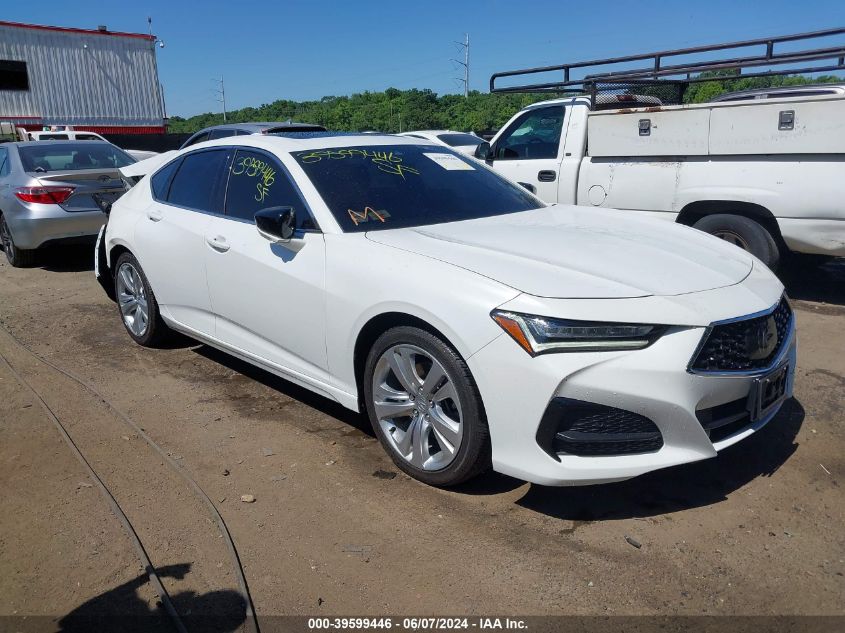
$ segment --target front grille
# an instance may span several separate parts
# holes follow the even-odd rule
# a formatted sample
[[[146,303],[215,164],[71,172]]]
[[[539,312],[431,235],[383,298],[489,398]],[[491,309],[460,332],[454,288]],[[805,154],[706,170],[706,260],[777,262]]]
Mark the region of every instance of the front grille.
[[[554,398],[546,410],[537,433],[537,441],[546,452],[555,457],[563,453],[580,456],[596,456],[625,455],[654,452],[663,446],[662,436],[656,425],[647,417],[628,411],[604,405],[565,398]]]
[[[748,319],[716,325],[712,327],[690,366],[692,371],[713,372],[748,371],[767,367],[781,351],[789,331],[793,315],[787,300],[784,296],[772,312]],[[770,349],[772,335],[776,338],[774,346]],[[775,332],[769,332],[772,321]]]
[[[713,407],[696,411],[696,416],[712,442],[719,442],[743,430],[751,424],[750,413],[748,409],[748,398],[744,397],[737,400]]]

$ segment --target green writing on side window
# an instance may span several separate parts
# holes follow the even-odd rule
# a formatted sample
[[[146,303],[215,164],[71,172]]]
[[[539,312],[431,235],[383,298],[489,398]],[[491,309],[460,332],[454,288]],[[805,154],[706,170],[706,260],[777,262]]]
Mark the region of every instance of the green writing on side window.
[[[255,200],[259,202],[263,202],[268,194],[271,187],[275,181],[275,176],[276,172],[271,165],[264,161],[256,158],[247,156],[238,158],[232,168],[232,175],[237,176],[242,175],[251,178],[257,178]]]
[[[340,149],[327,149],[317,150],[297,154],[297,158],[304,164],[309,164],[319,162],[324,159],[333,160],[343,160],[349,158],[361,158],[370,160],[380,171],[391,174],[398,175],[404,179],[406,174],[412,174],[419,175],[419,170],[403,164],[403,159],[390,151],[383,151],[360,149],[342,148]]]

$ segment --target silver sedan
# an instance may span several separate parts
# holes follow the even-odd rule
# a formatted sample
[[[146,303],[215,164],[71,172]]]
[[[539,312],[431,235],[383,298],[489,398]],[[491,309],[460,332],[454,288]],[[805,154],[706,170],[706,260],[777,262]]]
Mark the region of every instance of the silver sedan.
[[[118,169],[133,163],[134,159],[108,142],[41,141],[33,142],[8,143],[0,145],[0,242],[11,266],[20,267],[35,264],[37,249],[52,243],[93,240],[105,221],[102,206],[117,199],[124,191],[124,184]]]

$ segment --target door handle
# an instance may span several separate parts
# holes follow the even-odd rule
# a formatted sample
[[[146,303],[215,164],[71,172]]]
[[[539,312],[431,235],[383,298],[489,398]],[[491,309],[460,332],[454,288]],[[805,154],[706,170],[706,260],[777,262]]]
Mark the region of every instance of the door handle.
[[[538,173],[537,177],[540,182],[551,182],[555,181],[557,175],[555,171],[551,170],[542,170]]]
[[[225,252],[229,250],[230,246],[227,242],[224,237],[219,235],[212,238],[206,236],[206,243],[213,249],[219,252]]]
[[[154,210],[148,210],[147,215],[148,219],[154,222],[157,222],[163,219],[163,215],[160,211]]]

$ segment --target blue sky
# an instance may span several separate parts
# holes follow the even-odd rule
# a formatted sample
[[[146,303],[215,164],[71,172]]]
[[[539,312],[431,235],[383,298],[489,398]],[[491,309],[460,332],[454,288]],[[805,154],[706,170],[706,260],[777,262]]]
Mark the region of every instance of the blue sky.
[[[167,43],[159,52],[160,77],[164,85],[169,114],[186,116],[219,109],[212,78],[224,75],[229,109],[270,102],[282,98],[300,100],[388,88],[430,88],[438,93],[459,92],[463,89],[454,79],[463,72],[448,59],[462,55],[454,42],[470,32],[470,88],[486,91],[490,74],[499,70],[565,62],[845,26],[845,0],[822,0],[749,2],[714,0],[698,1],[617,0],[589,1],[501,0],[401,1],[363,0],[200,2],[159,1],[134,2],[42,1],[37,3],[9,0],[4,4],[2,20],[90,28],[103,23],[113,30],[147,32],[147,15],[153,18],[153,32]]]

